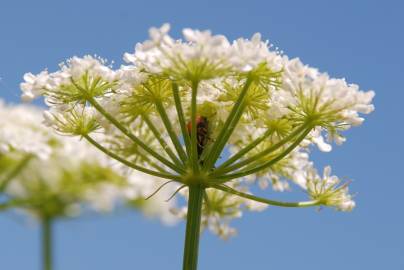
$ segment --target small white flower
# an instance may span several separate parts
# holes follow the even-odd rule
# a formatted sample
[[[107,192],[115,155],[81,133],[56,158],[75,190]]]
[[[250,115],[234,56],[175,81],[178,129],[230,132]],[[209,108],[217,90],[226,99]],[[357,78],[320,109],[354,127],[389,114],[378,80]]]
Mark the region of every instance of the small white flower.
[[[22,96],[22,100],[26,102],[31,101],[35,98],[41,95],[43,88],[48,84],[49,76],[48,72],[45,70],[43,71],[37,75],[35,75],[31,73],[26,73],[23,78],[25,82],[21,83],[20,87],[23,92]]]
[[[318,200],[321,204],[334,207],[338,210],[343,211],[350,211],[355,207],[355,203],[352,199],[352,196],[348,192],[348,184],[340,184],[341,182],[337,176],[331,175],[331,168],[332,167],[328,166],[324,168],[323,176],[321,178],[314,169],[310,169],[307,173],[306,177],[307,177],[306,187],[308,195],[314,200]]]

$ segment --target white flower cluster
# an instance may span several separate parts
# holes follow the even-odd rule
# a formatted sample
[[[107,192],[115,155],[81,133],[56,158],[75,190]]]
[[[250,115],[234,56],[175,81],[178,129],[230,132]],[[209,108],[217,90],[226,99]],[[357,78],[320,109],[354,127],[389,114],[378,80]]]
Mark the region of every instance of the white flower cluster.
[[[37,75],[30,73],[25,74],[24,77],[25,82],[21,83],[20,87],[23,92],[22,97],[22,101],[29,101],[49,91],[47,102],[50,104],[60,104],[60,100],[67,101],[74,101],[81,95],[77,89],[70,87],[72,80],[75,80],[78,85],[85,87],[83,80],[84,73],[88,78],[102,78],[102,80],[96,80],[86,81],[86,83],[91,83],[94,88],[110,88],[118,75],[106,65],[106,61],[98,57],[86,56],[82,58],[74,57],[69,59],[64,63],[59,64],[61,70],[50,74],[46,69]]]
[[[136,45],[134,54],[125,53],[124,60],[128,63],[152,73],[164,73],[171,77],[174,77],[180,80],[187,79],[191,80],[200,79],[211,79],[230,72],[247,72],[252,70],[264,62],[275,71],[282,69],[282,57],[276,52],[270,51],[267,42],[261,41],[261,35],[258,33],[253,36],[251,40],[252,41],[240,38],[231,44],[224,35],[212,35],[210,31],[200,31],[187,28],[183,30],[183,35],[186,42],[179,40],[175,40],[168,35],[170,28],[169,24],[165,24],[160,28],[151,28],[149,33],[151,39]]]
[[[322,129],[328,130],[328,141],[335,141],[338,145],[345,141],[345,138],[338,134],[337,130],[345,130],[352,126],[360,125],[364,120],[358,113],[367,114],[373,111],[374,107],[371,103],[375,93],[371,91],[366,92],[360,91],[358,85],[354,84],[347,84],[344,79],[340,79],[330,78],[328,74],[321,73],[316,69],[303,64],[299,59],[288,60],[285,56],[286,61],[284,67],[283,83],[282,88],[285,92],[283,107],[293,107],[292,111],[297,115],[294,117],[303,117],[302,121],[308,116],[316,118],[320,127],[313,132],[314,142],[321,148],[319,150],[330,151],[331,147],[323,144],[323,140],[319,138]]]
[[[107,66],[104,60],[88,56],[82,58],[74,57],[61,66],[60,70],[53,73],[44,71],[37,75],[26,74],[22,83],[23,99],[29,99],[42,94],[51,108],[46,115],[46,123],[62,134],[81,136],[89,140],[101,150],[130,167],[155,176],[177,181],[186,186],[190,171],[201,170],[206,174],[209,190],[216,184],[228,183],[234,179],[239,179],[237,188],[242,190],[256,180],[262,188],[266,188],[270,182],[276,191],[289,190],[289,179],[308,191],[309,196],[319,204],[335,207],[340,210],[351,210],[354,205],[346,187],[337,188],[332,176],[318,176],[309,157],[309,147],[314,144],[322,151],[332,151],[331,143],[342,144],[346,139],[340,133],[363,122],[362,114],[373,112],[372,100],[374,91],[363,92],[354,84],[349,84],[343,79],[336,79],[302,63],[298,58],[290,59],[285,55],[273,50],[267,41],[261,41],[261,34],[254,34],[250,40],[241,38],[231,43],[223,35],[212,35],[210,31],[183,29],[184,41],[169,37],[169,25],[165,24],[160,28],[151,28],[150,40],[137,44],[133,53],[125,53],[124,59],[128,64],[117,69]],[[236,203],[230,213],[223,211],[204,216],[205,225],[221,235],[230,235],[234,232],[225,225],[230,217],[237,217],[245,200]],[[197,139],[197,160],[193,147],[190,143],[193,139]],[[227,148],[231,154],[228,158],[222,153]],[[192,126],[192,120],[198,126],[195,131]],[[199,163],[195,166],[191,166],[195,159]],[[223,218],[226,222],[218,222],[219,218]]]
[[[144,199],[160,185],[155,179],[136,173],[125,173],[126,169],[99,152],[84,141],[77,138],[59,136],[53,133],[41,123],[43,111],[32,106],[22,105],[13,106],[5,105],[1,100],[0,107],[0,165],[2,169],[0,173],[0,186],[2,185],[2,181],[24,158],[29,157],[28,161],[8,182],[4,190],[4,194],[11,199],[22,202],[21,207],[35,216],[48,215],[56,217],[77,215],[82,205],[88,205],[98,211],[110,211],[119,203],[136,200],[143,203],[133,205],[148,216],[161,218],[165,223],[173,223],[175,218],[168,209],[174,206],[174,202],[168,203],[162,201],[170,195],[158,194],[148,201]]]
[[[331,166],[324,167],[323,177],[319,176],[317,172],[313,169],[307,171],[307,173],[304,177],[305,181],[303,182],[308,194],[312,199],[321,201],[323,205],[336,207],[339,211],[351,211],[355,207],[355,203],[352,199],[352,196],[348,192],[348,188],[347,183],[340,185],[341,181],[337,176],[331,174]]]
[[[25,106],[6,106],[3,101],[0,101],[0,153],[5,154],[11,151],[17,151],[32,154],[42,159],[47,159],[51,153],[52,149],[48,142],[53,137],[49,131],[37,124],[42,122],[42,116],[35,107]]]

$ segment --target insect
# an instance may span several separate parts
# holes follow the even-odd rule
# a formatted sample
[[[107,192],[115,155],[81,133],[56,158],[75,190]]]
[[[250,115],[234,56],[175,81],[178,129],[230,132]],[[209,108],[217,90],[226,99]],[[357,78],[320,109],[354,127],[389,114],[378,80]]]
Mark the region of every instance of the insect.
[[[197,149],[198,157],[200,157],[205,147],[209,140],[209,123],[207,118],[203,116],[198,115],[196,118],[196,129],[197,145]],[[192,124],[190,120],[187,125],[187,130],[189,135],[191,136]]]

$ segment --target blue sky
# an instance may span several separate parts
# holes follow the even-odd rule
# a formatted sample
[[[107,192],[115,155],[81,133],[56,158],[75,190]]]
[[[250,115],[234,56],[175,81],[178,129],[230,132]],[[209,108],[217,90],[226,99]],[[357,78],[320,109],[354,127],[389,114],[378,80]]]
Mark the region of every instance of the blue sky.
[[[363,126],[347,131],[348,142],[327,154],[314,151],[313,158],[319,167],[332,164],[335,174],[353,179],[351,189],[356,192],[357,208],[351,213],[341,213],[328,209],[282,209],[273,207],[262,213],[247,214],[235,223],[240,235],[226,243],[207,233],[202,236],[200,252],[200,269],[308,269],[312,270],[357,269],[377,269],[404,270],[404,182],[402,170],[404,163],[403,145],[404,49],[404,5],[402,1],[224,1],[41,1],[1,0],[0,7],[0,97],[10,102],[20,102],[18,86],[24,73],[30,71],[36,73],[47,67],[53,71],[59,62],[73,55],[96,54],[120,64],[122,54],[133,49],[134,44],[147,38],[147,28],[171,22],[173,35],[179,37],[181,28],[188,27],[211,30],[215,33],[225,34],[228,38],[249,37],[255,32],[259,32],[291,57],[299,57],[305,62],[336,77],[345,77],[347,81],[359,84],[364,90],[373,89],[376,93],[375,103],[376,111],[368,116]],[[89,216],[73,221],[61,221],[56,224],[56,270],[163,269],[181,269],[184,223],[170,228],[162,226],[156,221],[151,221],[134,212],[122,210],[109,216]],[[15,270],[39,269],[39,230],[35,224],[27,223],[19,215],[1,214],[0,219],[0,269]]]

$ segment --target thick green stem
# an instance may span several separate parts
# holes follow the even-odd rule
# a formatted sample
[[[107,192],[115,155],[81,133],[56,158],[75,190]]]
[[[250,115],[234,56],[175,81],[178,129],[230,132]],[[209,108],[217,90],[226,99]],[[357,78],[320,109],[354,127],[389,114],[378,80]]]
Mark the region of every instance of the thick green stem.
[[[41,239],[42,243],[42,262],[43,270],[52,270],[53,261],[52,252],[52,240],[53,242],[52,235],[52,225],[53,221],[51,218],[47,217],[43,217],[42,220],[42,230],[41,235],[42,233]]]
[[[184,250],[183,266],[183,270],[197,270],[198,256],[199,245],[200,229],[202,207],[204,192],[204,188],[199,185],[189,185],[189,194],[188,205],[187,220],[185,241]]]

